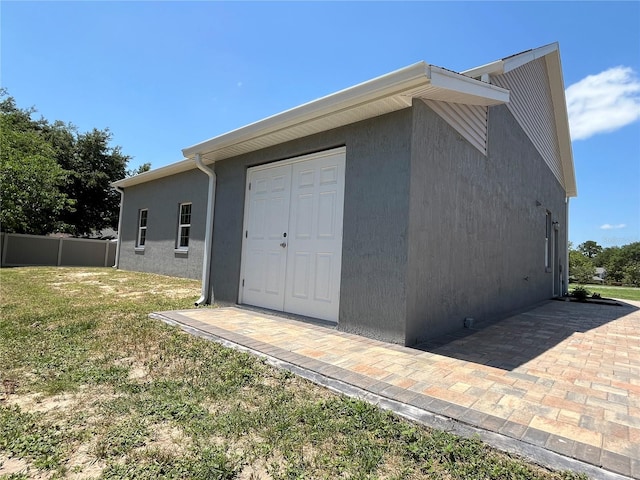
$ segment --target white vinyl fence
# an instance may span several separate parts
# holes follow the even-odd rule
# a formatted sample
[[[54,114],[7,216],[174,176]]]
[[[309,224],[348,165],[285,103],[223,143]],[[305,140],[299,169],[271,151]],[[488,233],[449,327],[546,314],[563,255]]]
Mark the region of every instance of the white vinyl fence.
[[[113,266],[115,262],[116,240],[103,240],[40,236],[9,233],[1,233],[0,237],[1,267],[26,266],[91,266],[100,267]]]

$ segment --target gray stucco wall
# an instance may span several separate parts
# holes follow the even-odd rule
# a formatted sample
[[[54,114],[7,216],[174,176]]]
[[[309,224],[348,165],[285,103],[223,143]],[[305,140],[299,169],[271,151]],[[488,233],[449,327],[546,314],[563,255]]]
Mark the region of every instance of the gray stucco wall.
[[[552,273],[545,270],[545,216],[548,209],[560,226],[560,261],[564,264],[566,227],[564,190],[505,106],[491,107],[489,114],[488,156],[483,156],[420,100],[414,104],[412,155],[410,188],[411,194],[407,281],[407,326],[405,342],[408,345],[462,328],[465,317],[473,317],[477,322],[497,317],[550,298],[552,294]]]
[[[216,163],[217,184],[212,263],[212,285],[217,301],[234,302],[238,300],[246,172],[249,167],[346,145],[345,195],[339,329],[398,343],[404,343],[406,295],[405,276],[407,257],[408,202],[408,179],[411,156],[411,108]]]
[[[462,328],[465,317],[472,317],[478,322],[495,318],[552,297],[552,273],[544,268],[545,213],[548,209],[559,226],[560,263],[564,263],[566,245],[565,192],[505,106],[491,107],[489,115],[489,156],[482,155],[419,99],[410,108],[215,163],[217,181],[211,276],[215,301],[236,303],[239,291],[246,175],[247,168],[342,146],[346,147],[345,193],[339,329],[395,343],[410,345]],[[187,277],[201,278],[208,178],[198,169],[125,189],[120,268]],[[193,202],[191,242],[188,257],[174,253],[179,202]],[[149,208],[147,242],[144,253],[135,252],[138,209]]]
[[[201,279],[206,218],[208,177],[198,169],[189,171],[131,187],[125,189],[124,207],[122,220],[119,268],[126,270],[141,271],[188,278]],[[190,238],[188,254],[175,252],[178,221],[179,203],[192,202],[192,212]],[[138,224],[138,210],[148,208],[148,218],[145,251],[136,251],[135,246]]]

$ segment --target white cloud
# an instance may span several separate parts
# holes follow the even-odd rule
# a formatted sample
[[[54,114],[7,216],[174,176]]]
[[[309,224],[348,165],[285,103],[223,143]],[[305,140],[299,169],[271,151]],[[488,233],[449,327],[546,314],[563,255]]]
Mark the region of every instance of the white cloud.
[[[600,229],[606,230],[617,229],[625,228],[626,226],[626,224],[618,224],[614,225],[608,224],[604,224],[600,226]]]
[[[586,139],[599,133],[611,132],[634,122],[640,118],[640,82],[635,71],[631,67],[619,66],[607,70],[595,75],[590,75],[568,87],[566,91],[566,97],[569,119],[572,140]]]

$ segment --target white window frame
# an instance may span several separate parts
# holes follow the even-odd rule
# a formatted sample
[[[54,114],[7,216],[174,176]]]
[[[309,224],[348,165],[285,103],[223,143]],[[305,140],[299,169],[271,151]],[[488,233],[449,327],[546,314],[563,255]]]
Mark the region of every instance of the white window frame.
[[[188,251],[189,247],[190,235],[191,231],[192,202],[185,202],[179,204],[178,213],[178,227],[177,232],[176,245],[175,250],[183,252]],[[189,205],[188,218],[188,223],[183,223],[183,208]],[[187,241],[186,245],[181,245],[183,237],[186,237]],[[188,229],[188,234],[185,236],[182,235],[183,229]]]
[[[139,250],[144,250],[146,242],[146,238],[148,221],[148,208],[139,209],[138,213],[137,232],[135,248]],[[143,213],[144,215],[144,226],[143,223]]]

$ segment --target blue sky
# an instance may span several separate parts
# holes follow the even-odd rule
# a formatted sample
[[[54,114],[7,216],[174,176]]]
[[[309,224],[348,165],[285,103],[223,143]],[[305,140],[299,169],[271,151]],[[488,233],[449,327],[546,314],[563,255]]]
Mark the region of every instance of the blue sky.
[[[22,107],[35,106],[44,118],[74,123],[81,131],[107,127],[113,132],[113,145],[120,145],[124,153],[133,157],[130,168],[149,161],[156,168],[182,159],[181,149],[271,115],[422,60],[457,72],[556,41],[560,46],[569,110],[579,197],[571,200],[570,240],[576,244],[593,239],[605,247],[640,241],[640,2],[234,2],[1,2],[1,83]]]

